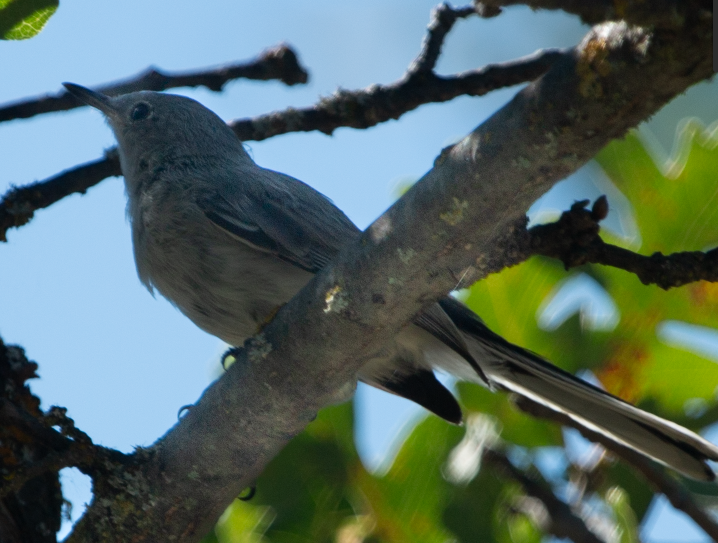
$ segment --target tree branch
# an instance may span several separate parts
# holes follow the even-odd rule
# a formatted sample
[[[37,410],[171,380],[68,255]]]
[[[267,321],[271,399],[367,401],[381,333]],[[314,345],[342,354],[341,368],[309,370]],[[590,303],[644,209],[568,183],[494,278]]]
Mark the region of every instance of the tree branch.
[[[442,77],[429,73],[416,74],[410,70],[402,80],[387,86],[375,86],[359,91],[340,91],[310,108],[286,110],[228,123],[242,141],[258,141],[290,132],[320,131],[329,135],[338,127],[366,128],[399,117],[423,104],[447,101],[462,95],[479,96],[494,90],[535,79],[567,53],[548,49],[518,60],[489,66],[452,77]],[[47,180],[9,190],[0,201],[0,241],[7,241],[7,229],[28,224],[36,210],[44,208],[73,193],[83,193],[107,177],[122,175],[115,148],[109,150],[104,158],[69,169]]]
[[[0,242],[7,242],[7,229],[16,228],[28,223],[34,215],[35,211],[48,207],[65,197],[75,193],[84,194],[87,190],[102,180],[108,177],[121,175],[119,158],[116,147],[105,152],[105,157],[62,172],[46,180],[19,187],[14,187],[8,190],[0,201]]]
[[[431,14],[431,19],[427,28],[428,32],[424,39],[420,53],[410,66],[407,72],[415,74],[423,72],[428,73],[433,72],[439,57],[446,37],[451,30],[458,19],[468,17],[477,13],[475,7],[467,7],[456,9],[445,3],[442,3],[433,10]]]
[[[402,79],[389,85],[375,85],[359,91],[339,90],[329,98],[324,99],[312,107],[276,112],[250,119],[235,120],[228,123],[242,141],[260,141],[283,133],[317,131],[330,135],[338,128],[343,127],[365,129],[390,120],[394,120],[424,104],[445,102],[460,96],[482,96],[492,91],[530,81],[538,77],[568,53],[562,50],[550,49],[540,51],[523,58],[503,63],[492,64],[454,76],[446,77],[423,71],[408,71]],[[419,58],[414,63],[423,63],[423,59]]]
[[[640,454],[578,424],[565,414],[557,412],[523,397],[517,397],[516,404],[520,409],[536,417],[547,419],[577,430],[586,438],[601,445],[630,464],[645,477],[655,490],[665,495],[673,506],[690,516],[709,536],[718,542],[718,525],[710,515],[696,504],[689,491],[675,480],[667,475],[664,469]]]
[[[39,465],[44,464],[53,453],[53,447],[64,446],[64,438],[41,423],[43,415],[39,408],[40,400],[31,393],[26,383],[29,379],[37,378],[37,364],[28,360],[20,347],[6,346],[0,338],[0,540],[4,543],[54,543],[61,521],[62,496],[57,469],[33,469]]]
[[[635,274],[644,285],[654,284],[665,290],[701,280],[712,282],[718,281],[718,248],[705,252],[698,251],[682,252],[665,255],[659,252],[647,256],[604,242],[599,233],[600,229],[599,222],[608,214],[608,203],[603,195],[595,203],[590,211],[585,208],[589,201],[578,201],[554,223],[538,225],[527,230],[525,218],[520,218],[482,268],[487,273],[492,273],[520,263],[535,255],[541,255],[562,260],[566,269],[589,264],[598,264],[610,266]]]
[[[603,21],[622,20],[635,25],[665,29],[678,29],[683,28],[687,20],[697,17],[707,21],[712,20],[712,8],[710,0],[629,0],[618,2],[611,0],[593,0],[589,2],[582,0],[481,0],[481,4],[494,9],[515,5],[525,5],[533,9],[562,10],[571,14],[578,15],[585,24],[596,24]]]
[[[633,273],[646,285],[655,284],[665,290],[701,280],[714,282],[718,281],[718,249],[703,252],[699,251],[681,252],[665,255],[659,252],[654,253],[650,256],[644,256],[623,248],[606,243],[598,235],[599,227],[593,212],[589,213],[583,207],[587,202],[579,202],[573,206],[570,212],[565,212],[557,223],[537,226],[531,229],[531,245],[534,253],[559,259],[564,263],[566,269],[590,263],[607,265]]]
[[[3,439],[4,454],[0,459],[0,473],[4,476],[0,480],[0,500],[5,500],[11,495],[17,494],[32,480],[49,473],[56,475],[62,469],[68,467],[77,467],[86,474],[94,474],[99,471],[106,471],[108,465],[125,466],[133,462],[131,458],[118,451],[93,444],[89,436],[75,427],[73,420],[66,416],[66,408],[53,407],[45,414],[38,411],[30,412],[22,403],[27,403],[12,393],[9,398],[0,398],[0,421],[2,428],[0,435]],[[6,357],[0,357],[0,364],[5,364]],[[53,426],[58,426],[62,431],[55,430]],[[34,449],[28,453],[28,448]]]
[[[533,479],[517,468],[503,455],[491,449],[486,449],[483,456],[484,460],[494,467],[498,469],[501,473],[519,483],[528,496],[539,500],[543,505],[547,514],[547,518],[541,520],[534,518],[530,511],[523,511],[541,530],[558,538],[567,538],[576,543],[603,543],[586,525],[583,520],[572,511],[569,505],[557,498],[551,489]]]
[[[242,78],[256,80],[278,80],[288,85],[293,85],[307,83],[309,73],[299,63],[296,53],[287,44],[281,44],[263,52],[254,60],[242,63],[231,64],[211,69],[187,72],[164,72],[156,68],[152,67],[130,78],[100,86],[96,90],[111,96],[143,90],[161,91],[172,88],[201,86],[216,92],[221,91],[226,83],[232,80]],[[67,91],[62,91],[54,95],[47,95],[43,97],[28,99],[0,106],[0,122],[33,117],[40,114],[59,111],[64,111],[86,106]]]
[[[270,459],[324,406],[344,396],[358,369],[387,343],[417,312],[454,288],[456,276],[481,277],[485,255],[541,194],[589,160],[612,139],[622,135],[689,86],[712,75],[710,21],[688,20],[681,32],[648,32],[621,24],[605,24],[592,29],[572,54],[563,56],[544,77],[531,84],[461,142],[444,150],[428,173],[363,233],[359,240],[344,248],[333,264],[314,277],[237,356],[237,362],[207,390],[185,417],[152,447],[146,462],[133,471],[129,489],[121,477],[109,477],[67,542],[174,540],[178,543],[198,541],[241,490],[252,483]],[[327,292],[335,303],[328,304]]]

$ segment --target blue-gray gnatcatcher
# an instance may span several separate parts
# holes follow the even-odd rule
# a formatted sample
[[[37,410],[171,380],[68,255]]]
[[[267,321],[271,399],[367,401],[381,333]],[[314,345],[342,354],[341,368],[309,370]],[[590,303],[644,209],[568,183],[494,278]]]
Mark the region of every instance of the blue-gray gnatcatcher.
[[[257,166],[246,152],[242,143],[219,117],[193,99],[146,91],[110,97],[68,82],[64,86],[80,100],[104,112],[117,139],[122,170],[125,179],[136,264],[141,283],[165,296],[200,328],[238,347],[303,287],[316,272],[329,263],[343,245],[358,237],[358,228],[323,195],[292,177]],[[718,448],[685,428],[641,410],[581,380],[491,332],[473,312],[448,296],[415,318],[378,357],[364,366],[357,377],[366,383],[410,399],[451,422],[461,422],[461,410],[452,394],[434,377],[433,368],[442,369],[463,379],[514,392],[572,417],[577,422],[698,480],[714,480],[714,475],[705,460],[718,460]]]

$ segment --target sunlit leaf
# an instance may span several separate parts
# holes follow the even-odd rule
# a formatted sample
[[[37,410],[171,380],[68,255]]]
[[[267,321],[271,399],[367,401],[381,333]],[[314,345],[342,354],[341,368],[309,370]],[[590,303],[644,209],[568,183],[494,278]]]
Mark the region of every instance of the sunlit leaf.
[[[608,354],[601,379],[610,390],[628,399],[637,400],[648,395],[659,400],[670,415],[682,415],[686,402],[699,397],[714,405],[718,374],[718,364],[701,356],[662,342],[656,335],[657,327],[667,320],[676,320],[718,329],[718,287],[714,284],[699,282],[665,292],[654,286],[645,286],[629,273],[607,267],[592,267],[591,273],[601,280],[618,305],[622,317],[612,349]],[[614,183],[633,203],[635,218],[643,240],[641,251],[646,255],[658,250],[667,253],[690,250],[704,250],[718,245],[718,128],[706,129],[697,121],[689,121],[679,130],[674,158],[664,165],[657,165],[644,147],[636,133],[629,134],[624,141],[613,142],[597,157],[597,161]]]
[[[535,526],[537,516],[541,515],[544,504],[532,498],[526,496],[523,490],[518,484],[512,482],[504,485],[500,496],[496,501],[492,523],[495,534],[495,540],[502,543],[513,543],[518,541],[530,543],[538,543],[543,539],[543,535]],[[533,510],[533,519],[527,514]]]
[[[643,242],[642,250],[649,254],[658,250],[665,253],[690,250],[701,250],[718,245],[718,184],[715,167],[718,160],[718,125],[706,129],[698,120],[689,120],[678,129],[675,155],[665,164],[657,165],[646,149],[635,131],[628,134],[624,140],[614,141],[597,156],[596,160],[620,191],[629,199]]]
[[[605,501],[613,510],[617,526],[620,531],[620,543],[635,543],[639,541],[637,520],[634,512],[631,507],[629,495],[624,490],[617,486],[614,486],[607,492]]]
[[[40,32],[59,5],[59,0],[0,0],[0,39],[11,40],[19,40],[31,38]]]
[[[256,505],[250,502],[235,500],[218,521],[213,534],[216,539],[217,543],[261,543],[269,541],[263,535],[272,522],[274,515],[271,507]],[[203,543],[210,543],[210,541],[203,541]]]
[[[601,490],[604,495],[613,487],[618,487],[628,494],[628,500],[630,500],[630,507],[638,522],[642,521],[648,511],[654,497],[652,490],[646,483],[644,479],[632,468],[623,462],[617,461],[603,467],[605,475],[602,481]]]
[[[442,469],[449,452],[461,439],[463,431],[434,416],[429,416],[414,429],[402,446],[388,472],[379,478],[365,474],[358,481],[358,488],[364,496],[375,517],[376,523],[374,534],[380,541],[401,543],[405,541],[442,542],[452,539],[451,533],[444,527],[443,514],[449,499],[452,486],[444,478]]]

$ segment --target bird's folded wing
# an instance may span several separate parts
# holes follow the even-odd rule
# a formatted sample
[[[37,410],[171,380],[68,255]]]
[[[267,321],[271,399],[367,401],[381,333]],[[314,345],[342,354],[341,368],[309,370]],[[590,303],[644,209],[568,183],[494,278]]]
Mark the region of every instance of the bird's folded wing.
[[[197,198],[197,203],[211,222],[238,240],[258,250],[270,253],[303,269],[315,273],[328,264],[342,246],[356,237],[360,230],[330,201],[303,183],[291,177],[267,170],[260,169],[252,173],[255,181],[250,187],[237,185],[226,190],[212,194],[204,194]]]

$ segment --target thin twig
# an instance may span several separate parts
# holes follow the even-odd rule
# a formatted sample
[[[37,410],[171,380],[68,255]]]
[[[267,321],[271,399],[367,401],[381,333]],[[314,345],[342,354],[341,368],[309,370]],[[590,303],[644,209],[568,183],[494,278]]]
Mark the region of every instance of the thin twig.
[[[527,230],[525,217],[507,231],[504,237],[482,260],[481,272],[493,273],[522,262],[535,255],[541,255],[561,260],[567,269],[589,264],[601,264],[624,270],[637,276],[645,285],[654,284],[665,290],[702,280],[712,282],[718,282],[718,248],[706,252],[696,251],[677,252],[667,255],[657,252],[648,257],[603,241],[599,234],[600,229],[599,222],[607,215],[608,207],[605,197],[600,197],[591,210],[585,209],[588,200],[575,203],[557,222],[535,226]]]
[[[539,77],[568,52],[557,49],[547,49],[519,59],[503,63],[492,64],[454,76],[443,77],[430,72],[415,73],[408,71],[403,78],[389,85],[374,85],[363,90],[353,91],[340,90],[311,107],[300,109],[290,109],[249,119],[230,121],[229,125],[243,141],[260,141],[274,136],[291,132],[318,131],[330,135],[339,127],[368,128],[389,120],[398,119],[404,114],[424,104],[445,102],[464,95],[481,96],[495,90],[527,82]]]
[[[408,71],[411,73],[432,72],[441,53],[441,49],[447,35],[451,30],[458,19],[468,17],[476,14],[476,10],[474,6],[455,9],[446,3],[442,3],[432,10],[431,16],[431,20],[427,28],[427,33],[424,39],[421,52],[410,66]]]
[[[566,53],[559,50],[545,50],[512,62],[490,65],[452,77],[440,77],[432,73],[402,79],[388,86],[375,86],[355,92],[341,91],[310,108],[292,109],[228,123],[242,141],[258,141],[289,132],[320,131],[330,135],[338,126],[366,128],[388,120],[397,118],[423,104],[447,101],[462,95],[479,96],[496,89],[521,83],[537,78]],[[0,241],[6,241],[7,229],[20,227],[31,220],[35,211],[44,208],[73,193],[82,193],[107,177],[121,175],[116,149],[109,149],[104,158],[69,169],[49,179],[9,190],[0,201]]]
[[[252,61],[227,65],[215,68],[186,72],[164,72],[156,68],[152,67],[133,77],[120,81],[99,86],[97,90],[108,95],[118,95],[143,90],[163,91],[170,88],[203,86],[210,90],[220,92],[228,81],[240,78],[256,80],[278,80],[288,85],[302,84],[308,82],[308,73],[299,63],[296,53],[287,44],[281,44],[263,52]],[[54,95],[47,95],[43,97],[28,99],[0,106],[0,122],[31,117],[40,114],[58,111],[65,111],[86,105],[65,90]]]
[[[22,226],[31,220],[36,210],[48,207],[66,196],[76,193],[84,194],[86,190],[108,177],[121,175],[119,160],[116,147],[107,152],[104,158],[72,168],[48,179],[20,187],[14,187],[7,191],[0,203],[0,241],[7,241],[6,233],[9,228]]]
[[[554,411],[544,406],[523,397],[518,397],[515,402],[520,409],[534,416],[552,421],[577,430],[586,438],[603,446],[608,450],[620,457],[640,472],[657,491],[665,495],[673,506],[690,516],[709,536],[718,542],[718,525],[713,518],[696,503],[688,490],[675,480],[668,476],[662,468],[639,453],[614,441],[599,433],[589,430],[572,420],[568,415]]]
[[[657,252],[648,257],[617,246],[606,243],[600,238],[598,222],[607,212],[607,202],[603,197],[596,201],[593,212],[583,209],[587,201],[577,203],[555,223],[537,226],[529,230],[531,236],[530,245],[533,253],[560,259],[567,269],[590,263],[606,265],[625,270],[634,274],[646,285],[654,284],[665,290],[701,280],[713,282],[718,281],[718,248],[706,252],[696,251],[679,252],[667,255]],[[605,206],[600,218],[595,215],[596,206]]]
[[[551,489],[532,478],[514,466],[505,456],[494,450],[486,449],[483,458],[502,473],[519,483],[527,495],[537,499],[543,504],[548,515],[548,519],[538,528],[559,538],[567,538],[577,543],[603,543],[587,526],[584,521],[571,510],[570,506],[557,498]]]

